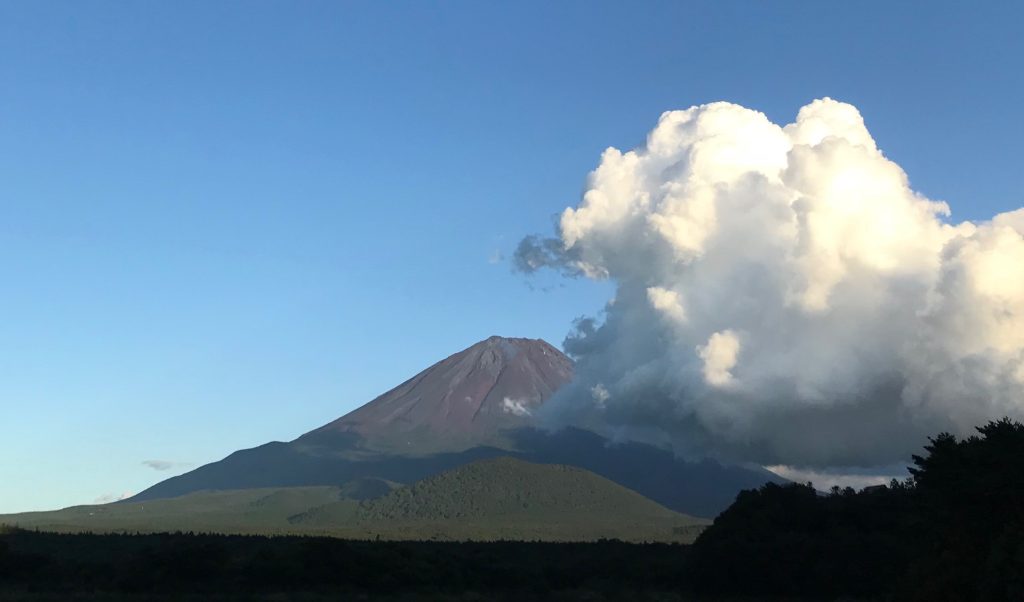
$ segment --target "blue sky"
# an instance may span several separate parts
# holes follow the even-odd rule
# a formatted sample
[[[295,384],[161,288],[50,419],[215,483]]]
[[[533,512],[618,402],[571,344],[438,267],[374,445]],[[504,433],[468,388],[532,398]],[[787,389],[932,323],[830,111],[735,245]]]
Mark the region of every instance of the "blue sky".
[[[176,472],[270,440],[287,440],[340,416],[441,358],[493,333],[561,341],[574,317],[599,310],[611,286],[511,274],[506,258],[523,234],[551,231],[554,213],[577,201],[586,176],[606,146],[636,147],[663,111],[718,100],[737,101],[785,124],[812,98],[831,96],[858,106],[880,147],[909,173],[914,188],[951,204],[955,219],[983,218],[1024,204],[1021,158],[1024,51],[1018,28],[1024,12],[1012,3],[970,7],[963,3],[786,3],[204,2],[6,2],[0,8],[0,512],[55,508],[143,488]],[[163,472],[142,464],[149,459],[174,463]]]

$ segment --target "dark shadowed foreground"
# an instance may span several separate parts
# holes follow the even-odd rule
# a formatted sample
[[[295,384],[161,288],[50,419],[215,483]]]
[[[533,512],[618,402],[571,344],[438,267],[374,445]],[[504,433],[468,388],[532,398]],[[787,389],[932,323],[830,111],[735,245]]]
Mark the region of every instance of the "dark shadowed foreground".
[[[325,538],[189,535],[68,535],[16,532],[3,535],[0,596],[60,596],[84,592],[131,595],[143,600],[155,595],[202,599],[231,594],[243,598],[287,591],[288,598],[301,594],[313,599],[367,595],[416,599],[532,599],[540,597],[561,598],[619,599],[641,596],[671,600],[683,591],[687,546],[663,544],[628,544],[612,541],[584,544],[508,542],[472,543],[349,541]]]
[[[932,439],[923,456],[914,456],[909,480],[859,491],[836,489],[824,496],[807,485],[769,485],[743,492],[691,546],[676,544],[635,544],[604,540],[592,543],[355,541],[325,538],[194,535],[65,535],[9,529],[0,536],[0,599],[67,599],[71,595],[91,594],[94,600],[143,599],[332,599],[473,600],[574,599],[601,600],[873,600],[1010,602],[1024,600],[1024,425],[1004,419],[979,428],[979,434],[962,440],[944,433]],[[384,509],[406,508],[398,498]]]
[[[1024,600],[1024,425],[1006,419],[978,428],[979,435],[960,440],[946,433],[931,439],[924,456],[914,456],[911,479],[861,491],[835,489],[825,497],[805,485],[766,485],[755,491],[746,491],[698,538],[690,558],[691,585],[698,591],[739,595],[793,595],[813,592],[827,600],[844,596],[881,597],[894,600],[1006,602]]]

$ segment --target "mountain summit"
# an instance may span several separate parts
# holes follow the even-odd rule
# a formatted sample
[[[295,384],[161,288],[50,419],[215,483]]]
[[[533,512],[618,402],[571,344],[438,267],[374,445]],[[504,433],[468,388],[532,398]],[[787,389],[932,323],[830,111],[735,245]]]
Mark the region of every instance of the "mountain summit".
[[[490,337],[437,363],[361,407],[290,442],[270,442],[254,448],[236,451],[227,457],[159,483],[133,497],[132,502],[169,498],[205,490],[220,490],[320,486],[363,489],[362,483],[409,484],[474,462],[506,456],[530,463],[574,466],[599,475],[675,511],[695,516],[714,516],[733,501],[738,491],[781,479],[768,472],[712,462],[686,462],[674,456],[673,451],[636,442],[611,442],[594,432],[570,427],[553,433],[535,427],[532,420],[538,408],[574,376],[572,361],[544,340]]]
[[[572,360],[544,340],[492,336],[437,363],[354,411],[310,433],[308,437],[319,437],[333,433],[351,433],[359,436],[363,446],[375,449],[417,453],[448,451],[499,440],[502,432],[532,424],[531,417],[538,407],[558,389],[573,378]]]

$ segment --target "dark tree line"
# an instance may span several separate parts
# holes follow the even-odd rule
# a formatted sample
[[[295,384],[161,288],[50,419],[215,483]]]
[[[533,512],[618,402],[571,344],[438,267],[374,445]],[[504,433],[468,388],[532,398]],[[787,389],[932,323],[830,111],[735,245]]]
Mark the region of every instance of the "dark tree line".
[[[828,496],[819,495],[810,485],[769,485],[743,493],[695,543],[689,565],[692,585],[703,592],[750,594],[885,597],[901,600],[958,601],[1024,601],[1024,424],[1005,419],[977,428],[979,434],[961,439],[945,433],[931,439],[922,456],[914,456],[910,479],[858,492],[834,488]]]
[[[348,599],[346,594],[432,600],[474,592],[478,599],[523,600],[574,597],[576,593],[594,600],[617,600],[657,594],[675,594],[685,590],[682,571],[688,546],[664,544],[631,544],[615,541],[580,543],[499,542],[481,543],[352,541],[329,538],[234,536],[178,534],[146,535],[65,535],[19,531],[0,537],[8,546],[0,552],[0,600],[11,592],[48,593],[112,592],[137,595],[141,600],[157,594],[190,599],[227,593],[244,597],[276,592],[321,594],[327,599]]]
[[[606,542],[567,544],[516,542],[470,543],[349,541],[325,538],[190,535],[63,535],[0,529],[0,599],[13,593],[114,592],[133,594],[207,595],[227,592],[239,596],[270,592],[314,592],[328,597],[343,594],[415,596],[422,600],[475,592],[484,599],[563,599],[579,595],[591,599],[716,599],[735,596],[834,599],[1007,602],[1024,600],[1024,424],[1002,419],[979,428],[978,434],[961,440],[945,433],[931,439],[922,456],[915,456],[909,479],[859,491],[836,488],[825,496],[806,484],[768,485],[741,493],[692,546]]]

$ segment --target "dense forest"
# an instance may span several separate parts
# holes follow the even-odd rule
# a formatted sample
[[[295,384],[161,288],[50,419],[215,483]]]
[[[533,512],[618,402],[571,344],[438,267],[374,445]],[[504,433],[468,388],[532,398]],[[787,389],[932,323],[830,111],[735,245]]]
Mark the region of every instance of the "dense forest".
[[[815,599],[1007,601],[1024,599],[1024,425],[1006,419],[979,427],[977,435],[961,439],[945,433],[931,439],[922,456],[914,456],[909,479],[859,491],[834,489],[826,495],[802,484],[769,485],[743,492],[691,546],[669,544],[496,542],[484,543],[351,541],[327,538],[223,536],[182,534],[148,535],[63,535],[7,529],[0,537],[0,598],[58,596],[76,592],[116,593],[145,598],[159,593],[174,596],[252,595],[273,592],[305,592],[314,597],[345,594],[402,599],[700,599]]]
[[[813,593],[825,597],[851,596],[920,601],[1024,601],[1024,424],[1005,419],[979,427],[977,435],[961,439],[945,433],[931,439],[922,456],[914,456],[910,479],[860,491],[834,489],[827,495],[821,495],[808,485],[767,485],[755,491],[746,491],[698,538],[689,557],[692,586],[699,591],[731,594],[792,595]]]
[[[158,594],[196,597],[230,593],[246,599],[259,594],[286,592],[315,596],[364,595],[433,600],[453,596],[463,599],[523,599],[579,597],[613,600],[640,594],[662,597],[684,591],[685,583],[679,568],[686,565],[687,546],[672,544],[630,544],[614,541],[590,543],[487,542],[482,543],[349,541],[332,538],[276,537],[173,534],[159,535],[70,535],[18,532],[6,534],[0,565],[0,600],[16,594],[32,599],[30,595],[93,592],[132,594],[143,600]]]

